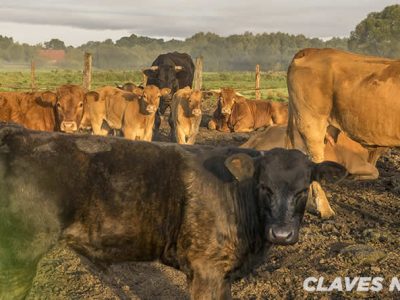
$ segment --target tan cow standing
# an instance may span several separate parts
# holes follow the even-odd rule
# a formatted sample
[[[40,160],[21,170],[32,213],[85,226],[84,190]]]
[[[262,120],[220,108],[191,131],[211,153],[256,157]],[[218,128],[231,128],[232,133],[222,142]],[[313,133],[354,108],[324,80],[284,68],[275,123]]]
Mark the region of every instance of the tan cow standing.
[[[190,87],[186,87],[179,90],[174,94],[171,106],[171,112],[169,121],[171,128],[171,135],[178,144],[189,144],[193,145],[197,136],[202,116],[201,105],[203,95],[201,91],[193,91]]]
[[[308,152],[314,162],[320,162],[324,160],[324,141],[327,125],[330,124],[344,132],[352,139],[368,147],[390,147],[400,145],[400,61],[383,58],[362,55],[331,49],[303,49],[295,55],[288,70],[289,112],[288,134],[293,145],[293,127],[295,123],[305,143]],[[320,210],[321,216],[330,217],[334,212],[330,209]],[[324,208],[329,207],[329,202],[318,206]],[[325,197],[320,197],[319,201],[327,201]],[[316,196],[320,194],[320,190],[315,189]]]
[[[287,122],[288,107],[286,103],[273,102],[262,100],[248,100],[231,88],[223,88],[215,92],[218,99],[218,103],[212,119],[208,124],[208,128],[212,130],[216,129],[220,131],[229,132],[229,131],[238,132],[250,132],[256,129],[274,124],[279,125],[288,123]]]
[[[0,121],[17,123],[22,125],[27,128],[35,130],[48,131],[53,131],[58,130],[59,126],[56,115],[55,107],[57,100],[57,95],[49,91],[44,92],[0,92]]]
[[[86,100],[85,109],[91,122],[93,133],[97,135],[108,135],[109,129],[120,130],[127,139],[152,141],[152,131],[156,112],[159,105],[160,96],[170,94],[170,89],[166,88],[161,90],[151,84],[143,88],[135,88],[133,93],[121,90],[115,87],[107,86],[99,89],[95,92],[91,92],[86,95]]]

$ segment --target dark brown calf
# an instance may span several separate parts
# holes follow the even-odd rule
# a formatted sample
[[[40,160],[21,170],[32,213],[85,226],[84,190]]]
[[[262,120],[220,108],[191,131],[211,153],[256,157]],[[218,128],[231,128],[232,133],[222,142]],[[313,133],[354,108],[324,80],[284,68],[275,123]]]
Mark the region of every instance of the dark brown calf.
[[[274,244],[288,245],[297,242],[307,197],[307,192],[311,181],[345,176],[345,169],[334,163],[313,164],[300,151],[279,149],[264,153],[234,148],[181,148],[176,144],[162,144],[130,141],[120,138],[32,132],[17,126],[0,126],[0,295],[0,299],[18,299],[23,297],[29,289],[39,259],[59,240],[64,240],[69,246],[94,261],[142,261],[159,260],[184,272],[188,278],[192,299],[229,299],[232,280],[248,273],[263,260],[264,252]]]

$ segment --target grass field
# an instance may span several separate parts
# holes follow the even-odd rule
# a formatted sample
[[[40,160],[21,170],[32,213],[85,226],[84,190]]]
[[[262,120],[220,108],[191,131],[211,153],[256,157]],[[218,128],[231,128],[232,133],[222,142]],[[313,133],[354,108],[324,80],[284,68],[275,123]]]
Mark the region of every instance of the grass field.
[[[212,89],[217,89],[223,87],[232,87],[250,99],[255,97],[255,74],[252,72],[205,72],[203,75],[203,88],[207,90]],[[57,87],[63,84],[82,84],[82,72],[75,70],[64,70],[56,69],[54,70],[38,70],[36,73],[36,84],[39,90],[53,90]],[[262,99],[268,99],[278,101],[286,101],[287,97],[286,76],[285,72],[265,72],[261,74],[261,91]],[[143,74],[139,71],[116,71],[111,70],[107,71],[94,71],[92,77],[92,89],[107,85],[113,85],[116,83],[133,82],[138,84],[143,81]],[[10,91],[14,90],[19,91],[30,90],[31,81],[30,76],[30,71],[0,71],[0,91]]]

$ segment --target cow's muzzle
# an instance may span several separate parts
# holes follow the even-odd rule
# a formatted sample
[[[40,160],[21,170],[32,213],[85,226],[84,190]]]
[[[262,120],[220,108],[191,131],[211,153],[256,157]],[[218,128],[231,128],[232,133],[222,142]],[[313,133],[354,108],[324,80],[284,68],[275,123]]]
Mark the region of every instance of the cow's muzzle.
[[[288,245],[295,244],[298,240],[298,231],[289,226],[282,227],[278,226],[271,226],[268,231],[267,233],[267,237],[268,241],[274,244],[284,245]]]
[[[151,114],[156,112],[157,111],[157,107],[154,105],[147,105],[146,110],[147,112]]]
[[[63,121],[61,124],[60,129],[61,131],[69,133],[74,132],[76,132],[78,129],[77,123],[74,121]]]
[[[231,113],[231,109],[229,108],[223,107],[221,110],[221,114],[224,115],[230,115]]]
[[[193,109],[192,112],[193,115],[197,117],[201,115],[202,115],[202,113],[201,109]]]

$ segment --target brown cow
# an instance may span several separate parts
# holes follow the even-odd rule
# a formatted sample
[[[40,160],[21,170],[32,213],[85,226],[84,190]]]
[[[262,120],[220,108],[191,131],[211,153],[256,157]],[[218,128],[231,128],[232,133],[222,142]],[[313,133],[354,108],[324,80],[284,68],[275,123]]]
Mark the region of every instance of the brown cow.
[[[165,97],[171,93],[171,89],[167,88],[160,89],[154,85],[148,85],[143,89],[137,88],[134,93],[138,95],[138,98],[133,101],[129,101],[124,112],[123,121],[124,121],[122,129],[124,137],[134,140],[140,140],[151,141],[152,139],[155,116],[160,103],[160,97]]]
[[[201,91],[193,91],[190,87],[186,87],[179,90],[174,94],[171,106],[171,112],[169,121],[171,128],[171,136],[173,136],[175,141],[180,144],[194,144],[198,132],[202,116],[201,105],[203,96]]]
[[[218,105],[213,115],[213,119],[209,122],[208,127],[210,129],[217,129],[221,131],[246,132],[250,132],[256,129],[274,124],[279,125],[287,123],[287,112],[288,108],[286,103],[275,103],[268,101],[264,101],[248,100],[231,88],[223,88],[215,92],[218,98]]]
[[[300,133],[303,138],[308,152],[314,162],[324,161],[324,141],[327,125],[330,124],[344,132],[352,139],[365,146],[380,147],[400,146],[400,62],[396,60],[362,55],[331,49],[303,49],[295,55],[288,70],[289,114],[288,134],[293,142],[293,122],[295,122]],[[333,212],[325,211],[321,215],[330,216]]]
[[[155,86],[150,85],[143,88],[135,88],[133,93],[127,92],[114,87],[108,86],[99,89],[95,92],[89,92],[86,96],[85,110],[88,112],[88,117],[91,122],[93,133],[97,135],[107,135],[110,129],[115,130],[122,130],[125,137],[132,139],[140,139],[151,140],[152,134],[149,133],[149,127],[151,132],[154,121],[154,114],[158,107],[160,96],[170,94],[170,89],[162,89],[161,91]]]
[[[49,91],[44,92],[35,92],[31,93],[27,92],[4,92],[0,93],[0,119],[1,121],[18,123],[29,129],[47,131],[54,131],[59,129],[55,107],[57,99],[57,95]]]
[[[326,142],[324,150],[325,160],[336,162],[344,166],[355,179],[360,180],[369,180],[378,178],[379,173],[374,164],[369,161],[369,151],[356,142],[347,137],[344,133],[340,132],[336,139],[328,133],[326,136]],[[253,136],[245,143],[241,145],[241,147],[248,148],[253,148],[257,150],[269,150],[275,148],[284,148],[286,144],[286,136],[287,126],[271,126],[263,132]],[[296,149],[306,153],[306,148],[297,129],[294,134]]]
[[[84,112],[84,102],[86,90],[80,86],[76,85],[68,85],[61,85],[56,91],[58,99],[57,106],[57,111],[59,118],[61,131],[70,133],[75,132],[81,127],[81,122],[83,118]],[[88,125],[86,124],[82,124],[82,128]]]

